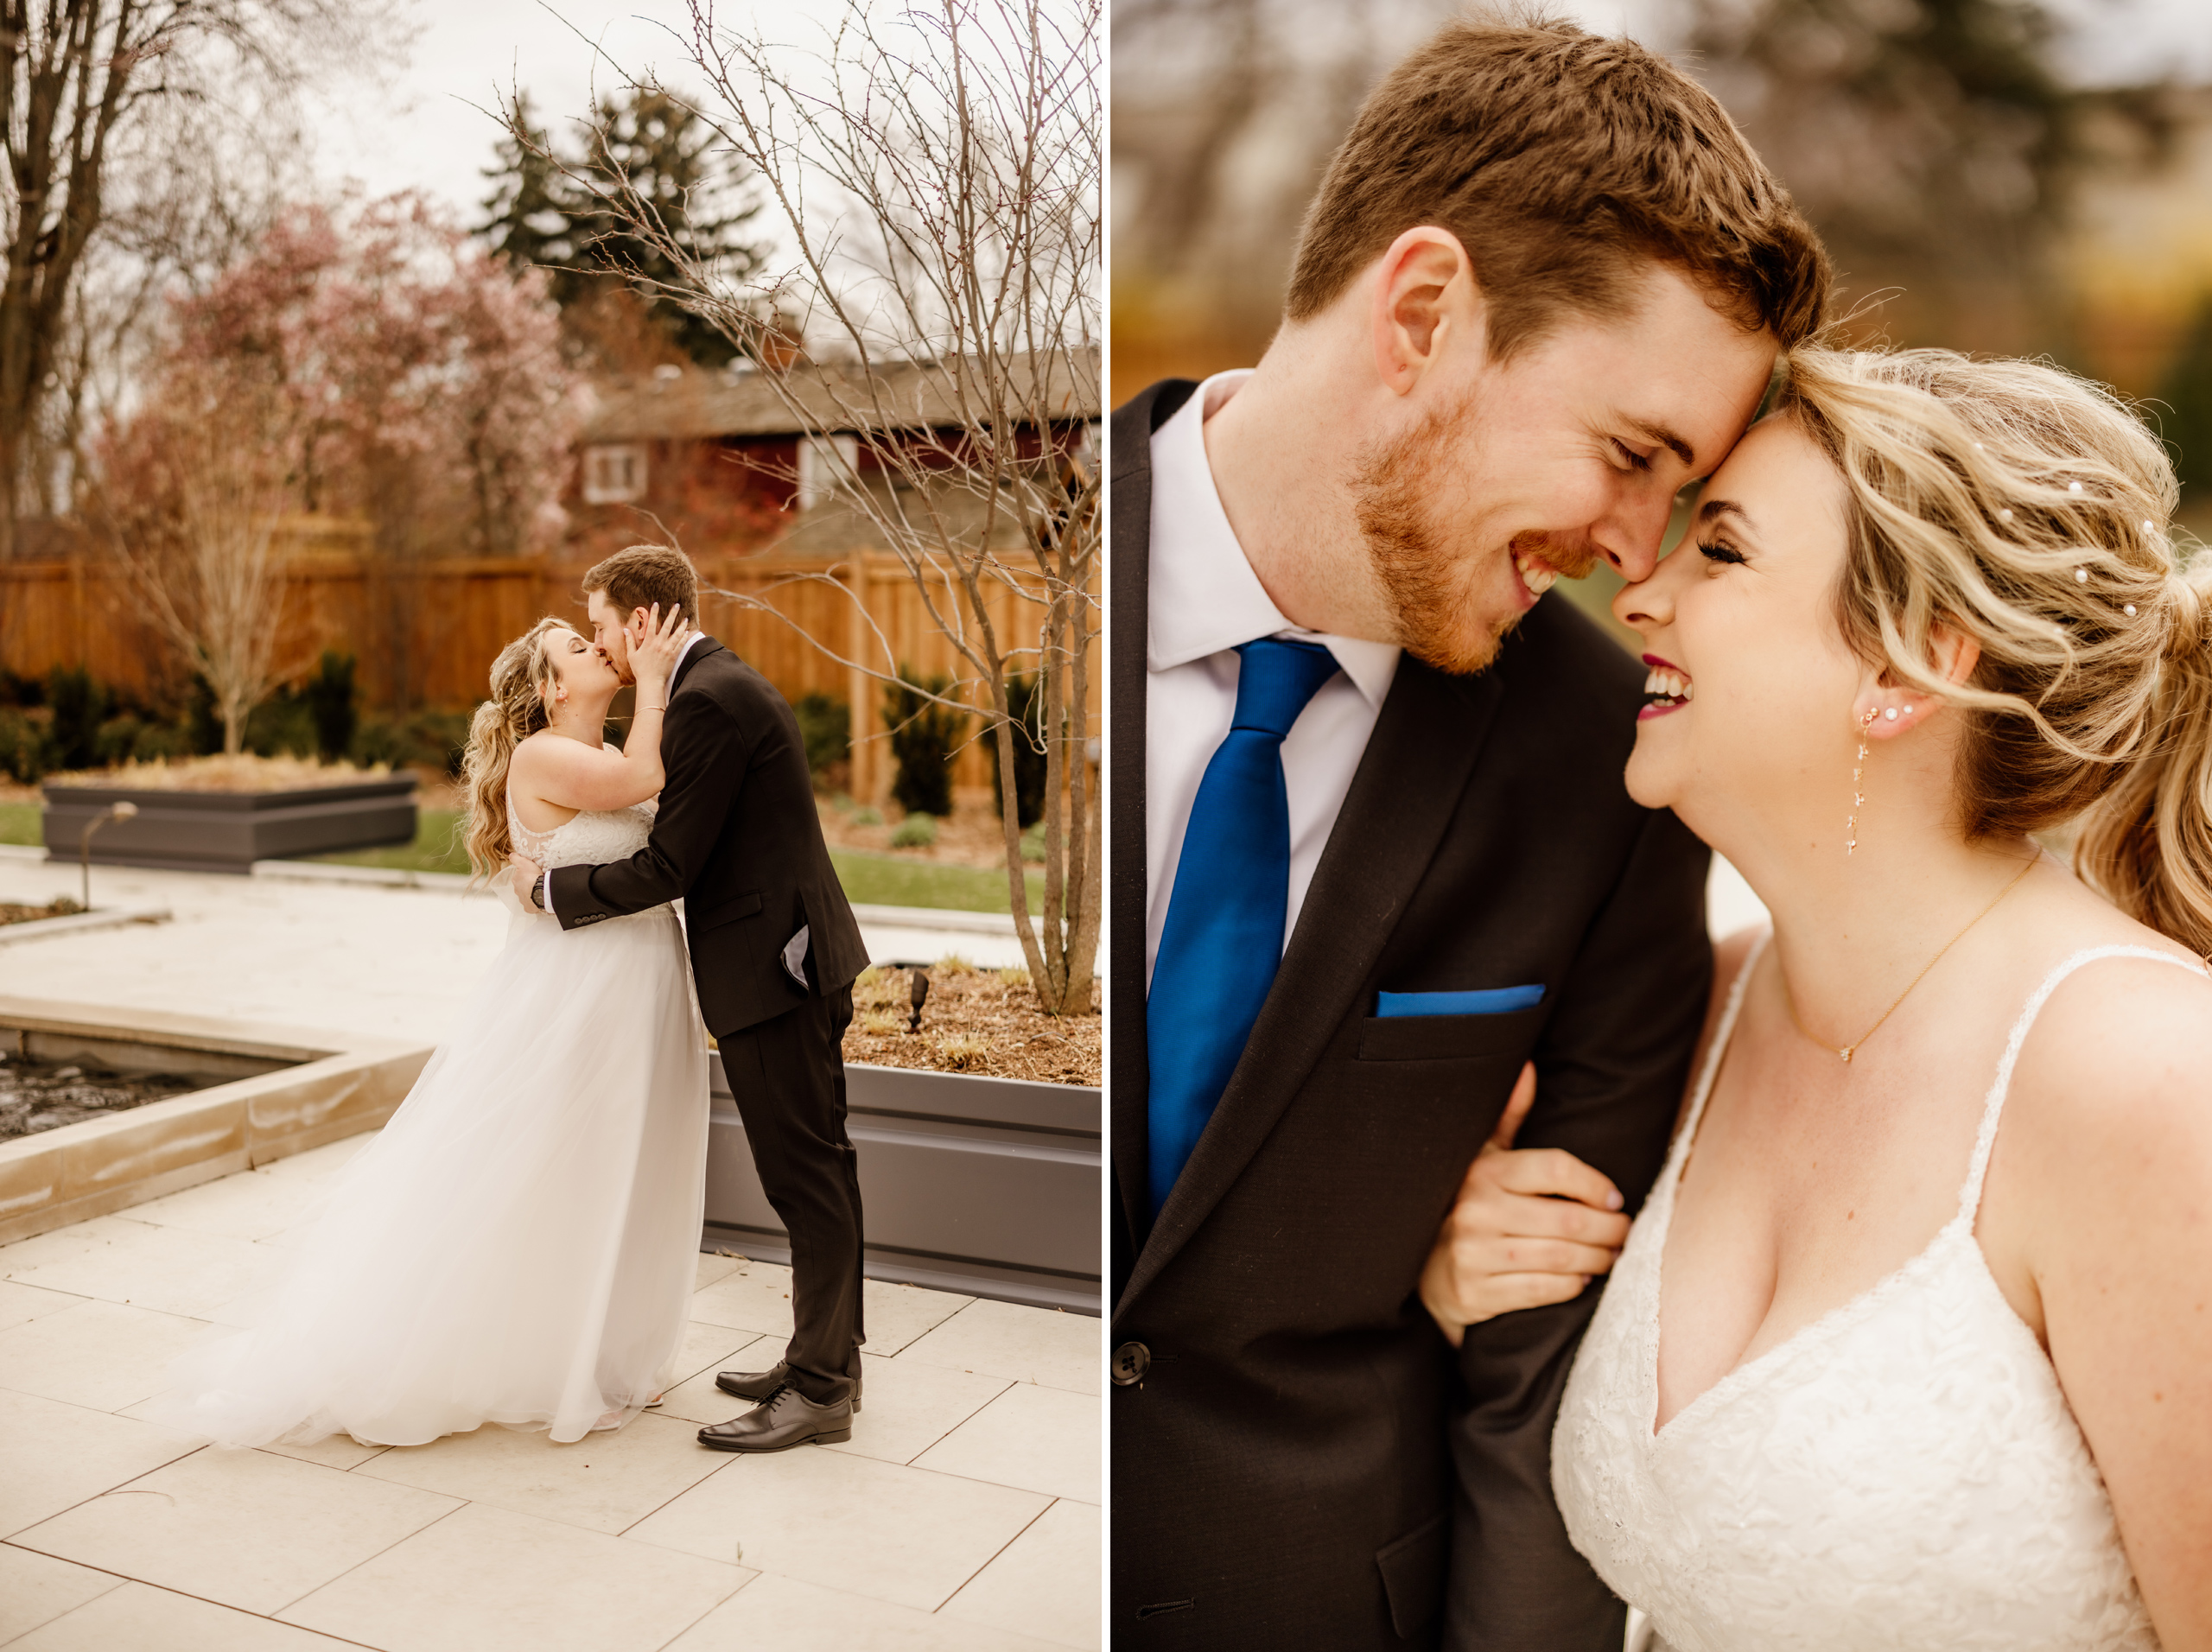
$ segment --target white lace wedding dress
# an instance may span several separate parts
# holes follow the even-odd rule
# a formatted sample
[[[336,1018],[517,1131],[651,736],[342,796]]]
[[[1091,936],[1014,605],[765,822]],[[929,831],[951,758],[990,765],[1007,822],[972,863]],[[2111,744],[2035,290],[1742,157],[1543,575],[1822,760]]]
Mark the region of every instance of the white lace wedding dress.
[[[2105,946],[2070,956],[2044,980],[2014,1026],[1986,1102],[1955,1216],[1920,1254],[1872,1287],[1725,1376],[1656,1431],[1661,1266],[1680,1176],[1764,941],[1738,974],[1669,1160],[1625,1246],[1573,1369],[1553,1440],[1553,1487],[1571,1540],[1612,1589],[1637,1609],[1630,1642],[1662,1652],[2153,1652],[2158,1643],[2136,1588],[2104,1486],[2048,1357],[1996,1286],[1973,1228],[2014,1062],[2035,1018],[2057,984],[2085,963],[2117,956],[2185,964],[2164,951]]]
[[[569,1441],[657,1397],[669,1376],[684,1331],[702,1226],[709,1109],[707,1055],[678,920],[669,905],[569,931],[511,903],[508,937],[459,1021],[385,1130],[336,1176],[275,1290],[247,1310],[251,1328],[184,1357],[152,1414],[162,1422],[235,1446],[343,1433],[367,1442],[411,1446],[495,1421]],[[550,833],[527,832],[509,816],[518,848],[550,866],[599,862],[629,855],[646,842],[652,814],[646,806],[579,815]]]

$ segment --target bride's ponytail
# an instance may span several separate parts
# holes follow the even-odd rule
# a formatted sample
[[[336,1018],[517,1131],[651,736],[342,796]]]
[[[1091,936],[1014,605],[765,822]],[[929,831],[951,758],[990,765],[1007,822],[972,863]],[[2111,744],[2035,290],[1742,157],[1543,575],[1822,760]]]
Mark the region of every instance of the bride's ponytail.
[[[559,619],[545,618],[503,648],[490,668],[490,698],[476,707],[462,762],[467,810],[463,844],[475,874],[490,879],[502,869],[513,850],[508,825],[507,776],[513,752],[524,738],[548,726],[543,688],[552,676],[546,637],[552,631],[573,632],[575,627]]]
[[[2128,914],[2202,955],[2212,954],[2212,556],[2201,555],[2193,568],[2168,576],[2164,606],[2168,640],[2161,662],[2155,723],[2160,733],[2152,748],[2124,769],[2117,782],[2084,815],[2075,852],[2077,868]]]

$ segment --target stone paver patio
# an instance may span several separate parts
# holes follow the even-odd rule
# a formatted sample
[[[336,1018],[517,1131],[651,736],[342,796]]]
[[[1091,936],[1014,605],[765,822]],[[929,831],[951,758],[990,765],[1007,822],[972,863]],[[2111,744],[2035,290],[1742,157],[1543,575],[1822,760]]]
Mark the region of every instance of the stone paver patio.
[[[401,1652],[675,1652],[1084,1648],[1099,1646],[1102,1517],[1098,1320],[905,1287],[868,1284],[867,1403],[849,1443],[745,1458],[699,1448],[695,1428],[741,1408],[712,1387],[716,1369],[774,1360],[790,1328],[788,1269],[736,1257],[702,1255],[679,1382],[659,1411],[572,1446],[493,1426],[417,1448],[378,1449],[340,1438],[312,1446],[226,1452],[139,1420],[169,1357],[219,1331],[229,1304],[266,1284],[322,1179],[370,1138],[365,1135],[0,1249],[0,1643],[13,1652],[301,1652],[344,1642]]]
[[[790,1327],[788,1269],[736,1257],[702,1255],[679,1381],[660,1410],[570,1446],[494,1426],[418,1448],[381,1450],[339,1439],[311,1447],[223,1452],[137,1417],[171,1357],[218,1330],[237,1302],[268,1284],[321,1181],[370,1138],[366,1134],[0,1248],[0,1645],[17,1652],[297,1652],[353,1644],[400,1652],[712,1652],[721,1648],[781,1652],[996,1652],[1100,1645],[1103,1483],[1100,1321],[874,1280],[868,1284],[867,1404],[849,1443],[752,1458],[707,1452],[692,1436],[741,1407],[712,1388],[715,1369],[775,1359]],[[99,906],[167,906],[175,920],[0,947],[0,994],[440,1041],[505,937],[506,912],[481,893],[94,868]],[[874,956],[1000,962],[986,937],[866,924]],[[0,855],[0,898],[42,899],[77,890],[76,868],[19,850]]]

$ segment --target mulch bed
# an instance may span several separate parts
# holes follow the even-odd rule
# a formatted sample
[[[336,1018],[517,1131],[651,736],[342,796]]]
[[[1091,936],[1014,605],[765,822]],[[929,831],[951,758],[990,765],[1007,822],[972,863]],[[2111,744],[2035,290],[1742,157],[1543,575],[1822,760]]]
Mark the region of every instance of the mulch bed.
[[[909,1031],[913,969],[872,968],[854,985],[855,1020],[844,1039],[843,1054],[848,1062],[1097,1087],[1102,1075],[1102,1028],[1095,988],[1091,1014],[1053,1017],[1042,1012],[1024,970],[984,970],[955,961],[943,961],[926,969],[930,985],[918,1031]]]
[[[817,797],[817,806],[825,837],[830,847],[889,855],[918,861],[1004,873],[1003,828],[993,804],[994,794],[985,788],[957,788],[952,815],[938,819],[937,841],[931,848],[893,848],[890,841],[903,815],[894,805],[875,824],[861,825],[855,818],[863,811],[851,802]]]
[[[0,924],[29,922],[78,914],[86,910],[73,898],[62,897],[41,905],[0,901]]]

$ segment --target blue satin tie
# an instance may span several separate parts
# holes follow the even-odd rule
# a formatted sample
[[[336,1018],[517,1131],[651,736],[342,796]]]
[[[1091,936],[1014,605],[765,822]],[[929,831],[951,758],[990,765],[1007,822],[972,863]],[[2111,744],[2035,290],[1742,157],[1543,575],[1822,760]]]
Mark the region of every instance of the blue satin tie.
[[[1157,1216],[1230,1080],[1279,968],[1285,937],[1290,854],[1288,805],[1280,747],[1305,706],[1338,669],[1332,654],[1314,645],[1263,639],[1238,647],[1241,663],[1233,724],[1205,771],[1186,827],[1147,1001],[1148,1173],[1152,1209]]]

